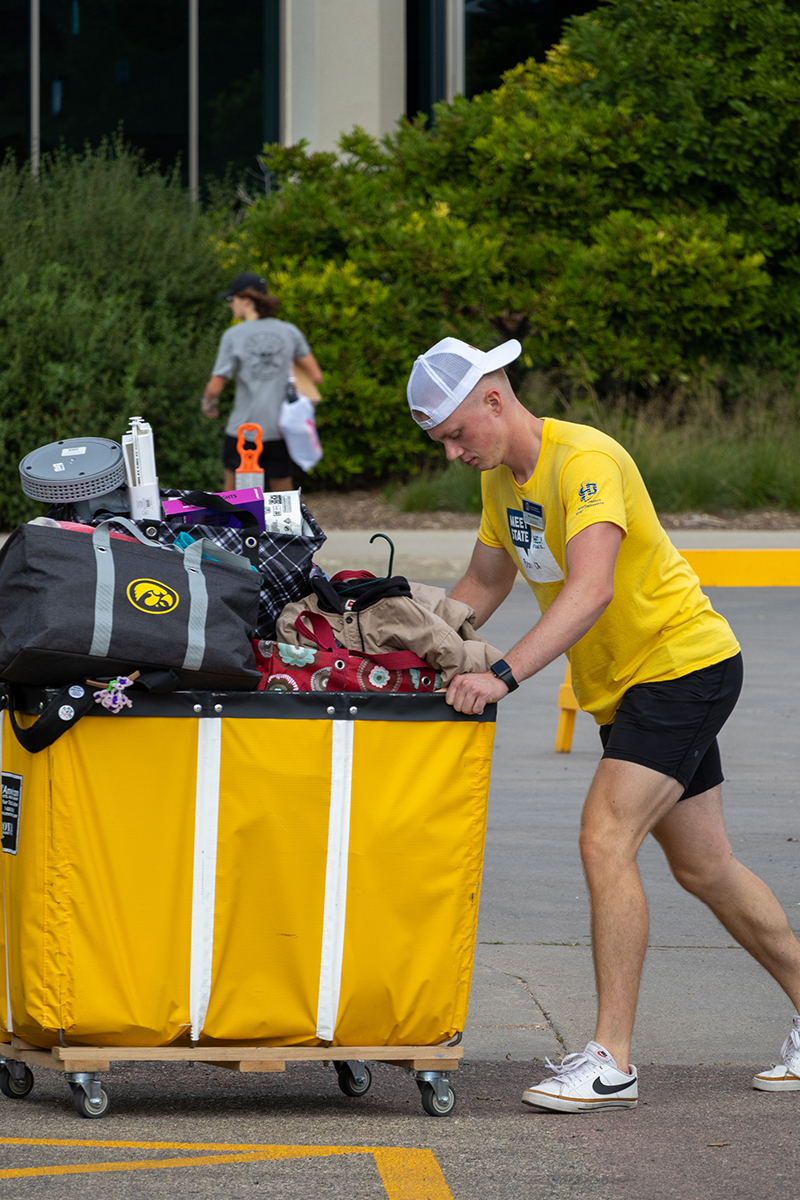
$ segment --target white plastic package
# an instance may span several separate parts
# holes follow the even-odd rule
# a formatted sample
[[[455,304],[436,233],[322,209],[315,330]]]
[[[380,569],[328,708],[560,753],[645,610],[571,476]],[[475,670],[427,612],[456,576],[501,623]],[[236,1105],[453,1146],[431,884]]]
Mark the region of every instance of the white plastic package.
[[[316,427],[313,403],[307,397],[298,394],[297,398],[291,401],[287,399],[282,402],[279,420],[279,430],[286,443],[289,454],[293,461],[305,471],[309,471],[324,457]]]

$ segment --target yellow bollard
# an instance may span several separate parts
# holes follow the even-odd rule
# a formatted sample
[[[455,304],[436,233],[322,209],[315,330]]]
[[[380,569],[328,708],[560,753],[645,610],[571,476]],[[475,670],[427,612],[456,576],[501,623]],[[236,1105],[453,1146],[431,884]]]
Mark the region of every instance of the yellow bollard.
[[[565,679],[559,690],[558,705],[560,712],[555,742],[555,753],[570,753],[575,721],[575,712],[580,709],[571,684],[571,667],[568,661],[566,668]]]

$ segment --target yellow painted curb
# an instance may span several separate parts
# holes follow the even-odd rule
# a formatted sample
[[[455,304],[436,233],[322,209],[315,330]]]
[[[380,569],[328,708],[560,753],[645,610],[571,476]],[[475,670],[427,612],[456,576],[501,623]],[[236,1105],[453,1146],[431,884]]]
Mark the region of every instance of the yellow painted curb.
[[[749,587],[800,586],[800,549],[694,549],[678,551],[697,573],[702,587]]]

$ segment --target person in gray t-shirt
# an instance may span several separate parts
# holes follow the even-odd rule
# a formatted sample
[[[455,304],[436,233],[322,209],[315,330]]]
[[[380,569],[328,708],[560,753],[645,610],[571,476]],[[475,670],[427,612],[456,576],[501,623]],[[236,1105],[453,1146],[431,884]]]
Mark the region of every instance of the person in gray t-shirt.
[[[223,458],[225,491],[233,490],[239,459],[236,443],[238,427],[244,423],[256,423],[261,427],[264,446],[260,461],[265,473],[265,487],[271,491],[292,490],[293,465],[278,428],[280,410],[294,362],[301,366],[315,385],[322,382],[322,373],[303,334],[297,327],[274,317],[279,301],[268,294],[264,279],[254,274],[237,276],[222,298],[226,299],[238,324],[231,326],[222,336],[212,374],[203,396],[202,413],[212,419],[219,415],[218,400],[228,378],[237,377],[234,406],[226,425]]]

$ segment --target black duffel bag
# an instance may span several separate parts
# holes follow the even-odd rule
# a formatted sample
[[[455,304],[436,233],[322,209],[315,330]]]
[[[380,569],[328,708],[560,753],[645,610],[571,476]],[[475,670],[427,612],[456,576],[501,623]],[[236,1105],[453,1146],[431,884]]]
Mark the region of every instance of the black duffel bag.
[[[86,677],[106,677],[153,668],[173,668],[184,685],[197,688],[252,689],[259,682],[251,641],[257,618],[261,577],[246,559],[200,539],[185,551],[167,550],[144,537],[132,522],[116,517],[97,526],[93,534],[36,525],[19,525],[0,552],[0,677],[7,681],[55,687]],[[110,538],[111,524],[127,529],[138,541]]]
[[[303,532],[299,534],[265,532],[259,529],[256,519],[249,511],[236,508],[217,494],[198,491],[172,489],[160,491],[163,499],[176,498],[236,518],[239,524],[187,524],[181,515],[165,516],[158,520],[137,520],[138,527],[148,537],[170,547],[183,532],[194,538],[206,538],[230,552],[247,557],[261,574],[262,584],[256,628],[256,637],[274,641],[277,618],[286,605],[300,599],[312,590],[313,556],[325,542],[326,536],[308,509],[302,504]],[[58,520],[75,521],[80,520],[70,504],[50,506],[48,516]]]

